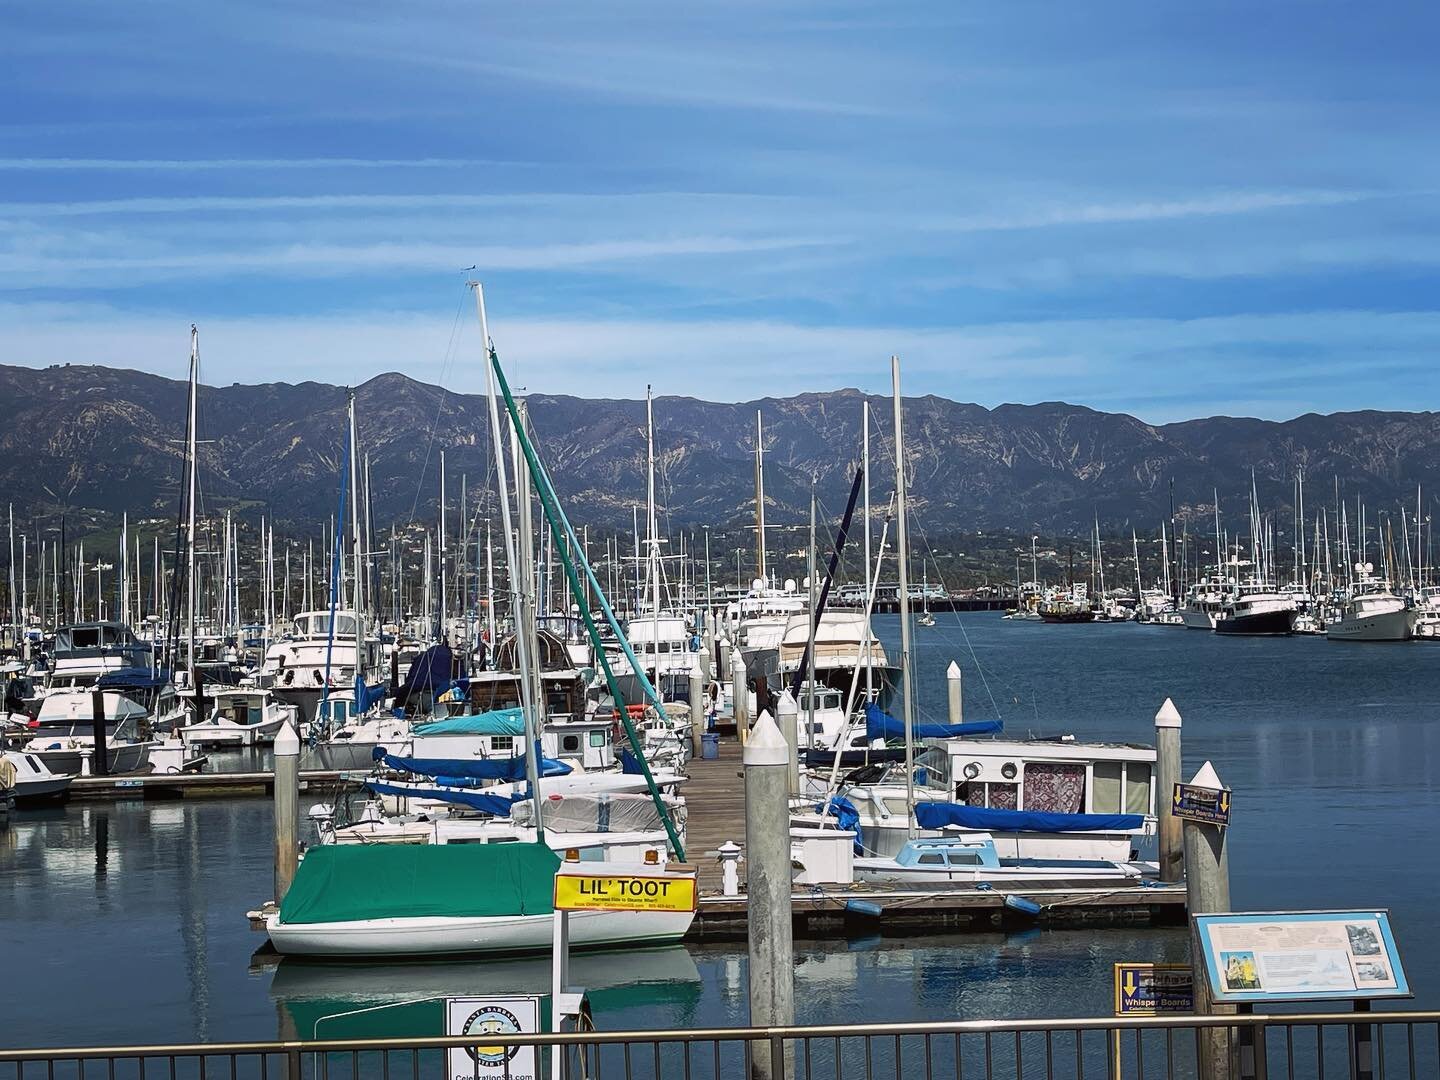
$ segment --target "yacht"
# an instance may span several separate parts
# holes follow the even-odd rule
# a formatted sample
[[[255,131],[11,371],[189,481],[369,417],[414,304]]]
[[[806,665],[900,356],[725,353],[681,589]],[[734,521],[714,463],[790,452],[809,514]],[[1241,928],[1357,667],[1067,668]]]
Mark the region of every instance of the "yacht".
[[[1331,640],[1364,641],[1406,641],[1412,636],[1413,617],[1403,598],[1395,594],[1386,580],[1363,576],[1352,588],[1349,595],[1340,606],[1338,616],[1327,624],[1326,637]]]
[[[364,636],[361,619],[354,611],[337,610],[333,617],[334,629],[333,638],[331,632],[332,615],[328,610],[302,612],[294,618],[294,637],[274,644],[267,650],[257,684],[271,689],[279,702],[296,706],[302,723],[314,721],[317,707],[328,688],[332,697],[336,690],[353,688],[356,679],[379,670],[379,641]]]
[[[1214,630],[1217,620],[1224,609],[1233,586],[1228,582],[1205,578],[1190,586],[1180,609],[1180,615],[1185,627],[1202,630]]]
[[[179,733],[188,746],[229,746],[246,747],[273,742],[276,735],[287,720],[299,729],[298,711],[295,706],[280,703],[266,690],[250,687],[218,689],[213,696],[213,707],[207,719],[180,728]]]
[[[102,676],[127,670],[151,670],[153,653],[149,646],[134,635],[129,627],[119,622],[99,621],[61,626],[55,632],[52,667],[47,682],[48,688],[58,690],[75,688],[88,689],[97,685]]]
[[[1098,886],[1137,883],[1148,868],[1145,864],[1095,859],[1000,858],[992,835],[982,832],[962,833],[906,841],[898,854],[890,858],[859,856],[852,861],[856,881],[879,883],[901,882],[910,883],[953,882],[972,884],[983,882],[1004,886]]]
[[[1215,614],[1214,629],[1217,634],[1260,636],[1283,636],[1293,633],[1297,610],[1294,597],[1259,582],[1249,582],[1235,587],[1225,598],[1219,611]]]
[[[34,805],[63,800],[67,795],[75,774],[53,772],[34,754],[21,751],[0,751],[0,757],[6,760],[16,770],[12,787],[14,800],[18,806]]]

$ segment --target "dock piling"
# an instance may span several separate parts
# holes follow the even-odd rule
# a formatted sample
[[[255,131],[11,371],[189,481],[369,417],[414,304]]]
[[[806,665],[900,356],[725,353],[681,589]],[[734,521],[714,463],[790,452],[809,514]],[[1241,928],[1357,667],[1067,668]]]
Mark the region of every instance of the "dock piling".
[[[689,684],[690,739],[692,759],[701,757],[705,713],[704,706],[704,669],[702,653],[692,653]]]
[[[288,719],[276,736],[273,747],[274,761],[274,781],[273,788],[275,857],[275,901],[278,906],[283,900],[293,880],[298,863],[298,816],[300,741],[293,725]]]
[[[1170,883],[1181,881],[1184,868],[1184,841],[1181,828],[1182,821],[1173,814],[1172,794],[1176,783],[1180,782],[1180,771],[1182,766],[1181,737],[1182,718],[1171,699],[1167,697],[1155,717],[1157,755],[1156,776],[1157,809],[1159,844],[1159,874],[1161,882]]]
[[[743,753],[745,800],[745,856],[747,863],[747,904],[750,1024],[759,1028],[794,1025],[794,965],[788,780],[789,750],[771,715],[762,711]],[[752,1076],[760,1080],[782,1080],[793,1073],[784,1057],[757,1053],[752,1063]]]
[[[962,673],[956,662],[952,660],[947,670],[948,710],[950,724],[955,725],[963,722],[963,694]]]
[[[742,746],[746,744],[749,734],[749,716],[748,683],[746,665],[740,652],[737,647],[731,652],[732,712],[736,728],[737,736]]]
[[[108,749],[104,695],[103,690],[97,686],[92,693],[92,726],[93,744],[91,774],[97,776],[109,775]]]
[[[777,707],[779,727],[787,747],[787,782],[789,795],[796,796],[799,792],[798,733],[799,718],[799,708],[797,702],[788,689],[781,693]]]
[[[1192,915],[1230,911],[1231,907],[1225,827],[1188,819],[1183,822],[1187,910]],[[1199,1075],[1215,1080],[1230,1080],[1234,1073],[1228,1029],[1216,1027],[1198,1031]],[[1232,1014],[1234,1006],[1216,1004],[1212,999],[1209,983],[1202,967],[1203,954],[1193,920],[1190,945],[1195,1015]],[[1189,783],[1197,786],[1218,789],[1223,787],[1211,763],[1207,761]]]

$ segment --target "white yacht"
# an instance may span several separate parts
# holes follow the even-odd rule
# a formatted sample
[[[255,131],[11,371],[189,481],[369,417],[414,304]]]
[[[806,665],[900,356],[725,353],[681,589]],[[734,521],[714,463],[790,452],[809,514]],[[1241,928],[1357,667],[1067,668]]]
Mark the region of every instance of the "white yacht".
[[[15,771],[12,789],[16,804],[22,806],[62,800],[66,797],[70,785],[74,778],[74,774],[53,772],[34,754],[21,751],[0,751],[0,757],[8,761]]]
[[[1412,636],[1413,617],[1403,598],[1395,594],[1385,580],[1363,576],[1352,588],[1349,595],[1341,605],[1337,617],[1326,626],[1326,637],[1331,640],[1362,641],[1406,641]]]
[[[1186,628],[1214,631],[1217,619],[1224,608],[1232,589],[1231,583],[1206,578],[1190,586],[1180,609],[1180,615]]]
[[[227,746],[246,747],[273,742],[276,734],[288,720],[299,729],[298,709],[293,705],[283,704],[273,699],[269,691],[250,687],[218,689],[213,696],[213,708],[205,720],[180,728],[179,733],[188,746]]]
[[[1215,633],[1239,636],[1283,636],[1293,633],[1297,610],[1295,597],[1260,582],[1249,582],[1238,585],[1226,597],[1214,621]]]
[[[94,758],[95,744],[93,692],[85,690],[61,690],[45,696],[32,727],[33,734],[24,751],[38,758],[50,772],[60,774],[90,774],[96,770]],[[107,773],[118,775],[145,771],[148,767],[150,750],[155,744],[146,737],[149,715],[144,708],[120,693],[107,691],[103,693],[106,764]]]
[[[331,615],[328,610],[301,612],[294,618],[294,638],[275,643],[267,650],[260,672],[258,685],[271,689],[280,703],[296,705],[302,722],[309,723],[314,719],[317,707],[328,686],[333,698],[335,691],[353,689],[357,675],[364,676],[380,670],[380,641],[365,636],[361,620],[353,610],[335,611],[333,639],[331,633]]]

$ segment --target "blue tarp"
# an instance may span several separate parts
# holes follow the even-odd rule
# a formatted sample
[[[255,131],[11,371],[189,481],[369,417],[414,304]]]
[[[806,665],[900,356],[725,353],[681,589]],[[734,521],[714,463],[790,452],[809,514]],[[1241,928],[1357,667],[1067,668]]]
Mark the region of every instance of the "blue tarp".
[[[418,736],[466,734],[477,735],[523,737],[524,727],[522,711],[519,707],[476,714],[450,717],[417,726],[414,733]]]
[[[461,787],[476,787],[476,781],[520,781],[526,779],[526,762],[524,754],[512,758],[470,759],[440,759],[405,757],[387,753],[383,747],[376,747],[372,759],[388,768],[434,777],[441,783]],[[573,770],[563,762],[546,758],[541,754],[539,773],[541,777],[567,775]],[[541,753],[537,742],[536,753]]]
[[[356,714],[363,714],[367,712],[374,706],[383,701],[386,693],[386,687],[382,684],[371,686],[367,686],[362,676],[356,675],[354,688]]]
[[[1015,832],[1127,831],[1142,828],[1144,816],[1124,814],[1069,814],[984,808],[952,803],[922,800],[916,803],[916,823],[924,829],[940,829],[951,825],[985,831]]]
[[[929,723],[913,724],[913,734],[915,738],[948,738],[996,733],[1003,729],[1002,720],[963,723],[956,725]],[[867,703],[866,708],[866,730],[868,739],[905,739],[904,724],[872,703]]]
[[[639,759],[634,753],[628,750],[622,750],[621,754],[622,774],[631,775],[643,775],[643,773]]]
[[[465,806],[500,817],[510,817],[512,800],[498,796],[473,791],[457,790],[446,788],[421,788],[398,785],[373,780],[366,782],[366,787],[377,794],[430,799]]]
[[[429,647],[412,662],[402,685],[397,689],[396,700],[398,704],[408,704],[413,700],[431,702],[451,686],[454,668],[453,654],[448,645],[442,643]]]
[[[865,854],[859,835],[859,817],[857,809],[850,801],[842,796],[833,796],[826,804],[817,804],[815,810],[826,816],[836,817],[839,829],[843,831],[853,831],[856,833],[853,846],[856,854]]]
[[[97,681],[98,686],[108,689],[152,689],[164,686],[170,679],[170,673],[164,670],[153,673],[149,668],[135,667],[126,667],[102,674]]]

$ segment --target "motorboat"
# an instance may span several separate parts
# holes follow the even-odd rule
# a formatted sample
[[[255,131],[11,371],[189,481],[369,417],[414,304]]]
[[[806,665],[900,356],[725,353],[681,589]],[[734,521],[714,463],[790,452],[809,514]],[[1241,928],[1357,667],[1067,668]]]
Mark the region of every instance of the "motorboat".
[[[56,773],[50,770],[41,759],[33,754],[22,751],[0,751],[0,757],[6,760],[15,769],[12,785],[13,798],[18,806],[34,805],[64,800],[75,774]]]
[[[283,955],[374,957],[474,954],[500,956],[550,952],[553,945],[554,922],[552,905],[555,875],[562,865],[560,857],[542,844],[513,842],[472,844],[330,844],[309,848],[278,911],[265,919],[272,946]],[[569,916],[569,946],[576,951],[678,943],[694,920],[694,911],[605,911],[572,911]],[[626,875],[666,877],[694,871],[632,863],[583,862],[589,872],[613,866]]]
[[[337,690],[352,688],[358,676],[363,677],[379,670],[380,641],[364,635],[361,617],[351,610],[320,610],[298,613],[293,620],[293,638],[274,643],[266,652],[257,681],[260,686],[272,689],[279,702],[297,706],[302,724],[311,722],[321,701],[333,697]]]
[[[963,833],[908,840],[896,855],[890,858],[858,856],[852,861],[856,880],[872,882],[954,882],[972,884],[986,882],[996,885],[1108,885],[1138,882],[1144,870],[1141,864],[1092,859],[1000,858],[992,835],[984,832]]]
[[[210,714],[205,720],[181,728],[179,733],[189,746],[231,746],[246,747],[273,742],[275,735],[287,721],[299,728],[298,709],[293,705],[279,703],[267,690],[242,687],[217,690],[213,696],[214,705]]]
[[[35,756],[53,773],[88,775],[98,770],[94,759],[95,743],[94,692],[71,689],[47,694],[31,727],[32,737],[25,747],[26,752]],[[148,767],[149,753],[154,744],[146,737],[149,715],[145,709],[120,692],[101,691],[104,714],[106,773],[125,774],[145,771]]]
[[[1180,608],[1180,616],[1186,628],[1214,631],[1216,622],[1224,608],[1232,589],[1230,582],[1212,579],[1207,577],[1191,585]]]
[[[1297,605],[1294,597],[1259,582],[1239,584],[1227,595],[1214,619],[1214,629],[1217,634],[1241,636],[1284,636],[1293,633],[1297,612]]]
[[[1393,592],[1388,582],[1378,578],[1362,577],[1352,588],[1349,595],[1341,605],[1337,617],[1331,620],[1326,627],[1326,635],[1329,640],[1361,641],[1407,641],[1412,636],[1413,616],[1404,599]]]

